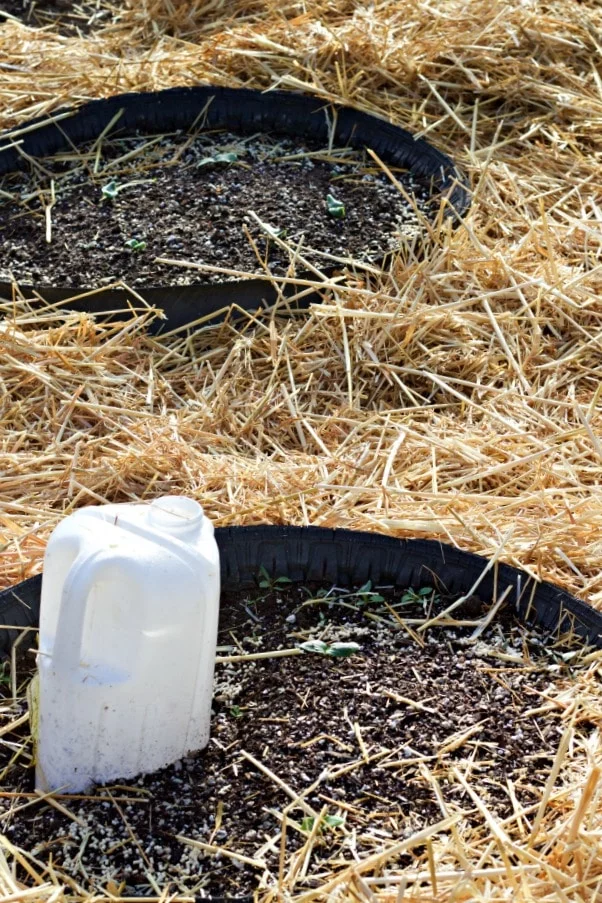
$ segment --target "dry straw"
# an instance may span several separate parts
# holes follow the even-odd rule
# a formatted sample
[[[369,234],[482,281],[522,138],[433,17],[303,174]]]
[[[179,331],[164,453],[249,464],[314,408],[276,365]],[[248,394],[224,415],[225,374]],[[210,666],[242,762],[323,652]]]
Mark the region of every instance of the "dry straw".
[[[601,369],[602,341],[602,200],[599,175],[602,132],[602,80],[599,74],[602,17],[598,3],[567,0],[463,0],[350,3],[345,0],[293,2],[127,0],[110,26],[81,39],[9,24],[0,25],[0,125],[5,128],[86,98],[200,82],[307,90],[392,119],[447,149],[472,178],[474,210],[457,232],[437,230],[427,260],[404,254],[382,275],[349,269],[346,279],[322,283],[324,302],[299,318],[274,313],[156,339],[144,332],[154,313],[134,298],[132,314],[110,328],[16,292],[2,305],[6,318],[0,326],[0,580],[6,586],[40,570],[46,537],[61,517],[81,504],[151,498],[168,491],[195,495],[216,524],[288,523],[344,526],[412,537],[428,536],[523,567],[602,608]],[[575,685],[567,688],[565,730],[544,798],[531,810],[515,802],[514,816],[501,823],[486,809],[477,787],[460,771],[441,775],[426,761],[423,772],[441,801],[441,822],[429,833],[386,843],[370,857],[309,887],[302,882],[317,834],[309,837],[300,860],[285,860],[266,897],[289,893],[294,900],[372,900],[593,901],[602,894],[600,733],[581,740],[575,717],[601,723],[596,656]],[[77,884],[0,840],[0,894],[5,901],[85,899]],[[449,811],[438,788],[441,779],[465,786],[462,807]],[[398,866],[401,851],[413,861],[407,869]],[[282,814],[285,858],[288,818]]]

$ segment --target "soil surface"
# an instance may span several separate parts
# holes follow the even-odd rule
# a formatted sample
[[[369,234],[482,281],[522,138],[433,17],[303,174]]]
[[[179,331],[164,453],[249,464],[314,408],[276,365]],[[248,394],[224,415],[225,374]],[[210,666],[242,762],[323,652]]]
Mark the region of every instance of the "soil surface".
[[[293,261],[297,271],[313,266],[331,270],[342,259],[373,263],[422,230],[416,207],[425,215],[434,215],[428,187],[405,172],[394,173],[408,195],[403,195],[363,151],[325,149],[259,135],[245,138],[224,132],[211,132],[194,137],[180,136],[133,138],[83,148],[79,153],[40,161],[32,173],[13,173],[0,180],[0,278],[41,285],[98,286],[121,280],[134,287],[226,281],[232,274],[186,268],[182,261],[246,273],[287,274]],[[156,258],[167,258],[180,264],[159,264]]]
[[[56,29],[62,34],[71,36],[78,33],[86,35],[110,21],[111,13],[96,0],[88,0],[88,2],[73,2],[73,0],[0,0],[0,23],[7,20],[7,14],[32,27],[46,27],[51,26]]]
[[[493,814],[502,820],[514,812],[509,785],[520,805],[538,804],[562,733],[559,708],[541,714],[541,703],[572,679],[570,669],[551,640],[514,622],[511,613],[502,611],[478,638],[468,638],[489,607],[473,596],[453,616],[473,624],[451,624],[417,633],[422,622],[451,603],[428,590],[400,592],[385,589],[300,586],[266,580],[256,591],[221,600],[220,656],[293,649],[310,640],[322,642],[322,652],[301,652],[285,657],[217,663],[211,738],[208,748],[152,775],[99,788],[87,798],[61,798],[74,818],[38,802],[13,812],[31,798],[0,798],[0,829],[12,841],[36,856],[36,868],[51,859],[58,878],[63,870],[82,886],[98,893],[110,881],[126,895],[155,895],[167,884],[180,892],[237,896],[274,883],[280,857],[281,813],[291,801],[278,782],[305,796],[306,811],[293,807],[286,837],[286,864],[307,839],[319,812],[323,813],[307,871],[295,889],[311,886],[317,875],[341,868],[443,818],[426,768],[436,772],[443,797],[452,810],[465,809],[467,823],[479,818],[451,769],[462,771]],[[0,752],[0,771],[4,791],[32,792],[33,779],[26,725],[4,736]],[[332,657],[335,642],[360,646],[346,657]],[[26,711],[23,701],[12,704],[13,719]],[[400,868],[413,862],[408,855],[395,861]],[[586,734],[595,728],[584,722],[578,728]]]

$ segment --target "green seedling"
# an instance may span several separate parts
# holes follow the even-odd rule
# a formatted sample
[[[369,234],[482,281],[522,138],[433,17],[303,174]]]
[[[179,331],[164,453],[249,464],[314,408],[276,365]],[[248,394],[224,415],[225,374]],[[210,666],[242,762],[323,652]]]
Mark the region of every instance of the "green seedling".
[[[101,188],[102,195],[103,199],[110,200],[114,200],[117,196],[120,189],[116,181],[112,180]]]
[[[330,215],[335,218],[344,218],[346,214],[344,203],[334,198],[332,194],[327,194],[326,203],[327,210]]]
[[[316,653],[330,657],[349,657],[357,652],[361,651],[361,646],[354,642],[337,642],[328,644],[320,640],[310,640],[298,645],[298,648],[306,652]]]
[[[238,154],[234,152],[221,152],[212,156],[206,157],[200,160],[197,165],[200,168],[210,165],[223,164],[227,164],[236,162],[238,158]]]
[[[345,822],[344,818],[340,816],[323,815],[318,828],[318,832],[321,832],[323,826],[331,829],[342,826]],[[313,830],[316,820],[315,816],[305,816],[302,820],[300,826],[303,831],[309,832]]]
[[[403,594],[398,602],[392,603],[392,608],[396,609],[419,604],[427,617],[429,617],[433,606],[437,600],[437,596],[435,590],[431,587],[423,587],[417,591],[413,587],[409,587]]]
[[[269,589],[271,590],[292,583],[290,578],[283,576],[275,578],[271,578],[264,566],[260,566],[259,571],[259,576],[260,578],[258,582],[259,587],[263,589]]]
[[[137,253],[145,250],[147,245],[144,240],[139,240],[135,238],[131,238],[125,242],[125,246],[132,251]]]
[[[241,708],[237,705],[232,705],[230,708],[230,713],[232,717],[237,718],[237,719],[242,717],[243,716],[243,712]]]
[[[372,581],[369,580],[355,592],[350,594],[352,598],[354,597],[358,600],[359,604],[364,605],[372,603],[378,603],[386,601],[380,593],[374,591],[372,587]]]
[[[428,597],[432,595],[435,591],[430,587],[424,587],[417,591],[416,592],[411,586],[404,594],[401,599],[401,602],[405,604],[417,603],[418,602],[424,605]]]

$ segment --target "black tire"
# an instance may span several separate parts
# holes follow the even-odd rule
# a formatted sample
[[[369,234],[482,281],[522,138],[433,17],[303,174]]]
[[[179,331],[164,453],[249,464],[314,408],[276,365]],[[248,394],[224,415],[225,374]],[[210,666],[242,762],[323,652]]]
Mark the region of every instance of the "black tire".
[[[510,600],[521,620],[538,625],[547,633],[563,633],[571,628],[588,645],[602,649],[602,614],[579,599],[548,583],[538,583],[524,571],[502,564],[487,571],[487,559],[432,540],[401,540],[376,534],[315,527],[250,526],[215,529],[220,552],[222,588],[228,590],[255,586],[260,567],[264,567],[272,576],[287,576],[295,582],[325,581],[344,586],[360,585],[370,579],[376,584],[404,587],[436,586],[452,593],[468,593],[477,579],[483,576],[476,592],[486,600],[510,587]],[[38,623],[41,579],[38,575],[0,593],[0,625],[34,626]],[[1,629],[0,654],[6,654],[18,631]]]
[[[263,131],[325,142],[332,139],[334,145],[369,146],[387,162],[410,169],[419,176],[432,177],[439,191],[448,191],[450,205],[460,217],[471,204],[466,182],[450,158],[421,138],[414,138],[407,130],[350,107],[331,104],[311,95],[282,91],[262,91],[209,86],[169,88],[163,91],[122,94],[57,111],[50,117],[40,117],[0,136],[0,175],[28,165],[19,149],[30,157],[45,156],[94,139],[117,117],[111,136],[190,129],[195,124],[204,128],[227,128],[243,134]]]
[[[41,574],[28,579],[10,588],[0,592],[0,658],[9,654],[12,645],[23,629],[37,626],[39,618],[41,583]]]

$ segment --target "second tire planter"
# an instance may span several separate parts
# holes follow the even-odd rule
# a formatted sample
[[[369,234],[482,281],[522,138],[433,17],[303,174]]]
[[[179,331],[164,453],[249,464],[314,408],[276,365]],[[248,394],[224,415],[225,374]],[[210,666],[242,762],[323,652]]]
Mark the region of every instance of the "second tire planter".
[[[284,527],[244,527],[216,530],[222,565],[222,608],[211,744],[204,752],[121,787],[99,788],[84,799],[65,799],[70,816],[45,807],[11,818],[12,800],[2,800],[5,835],[18,846],[33,844],[38,868],[51,855],[56,881],[64,874],[87,891],[96,892],[109,881],[124,885],[127,897],[142,897],[157,888],[212,898],[249,896],[260,887],[296,891],[319,886],[334,854],[340,883],[352,877],[355,856],[345,870],[345,840],[351,836],[359,861],[373,853],[376,830],[388,873],[400,875],[411,860],[399,859],[395,840],[403,830],[407,856],[422,857],[425,838],[446,836],[450,820],[441,819],[438,797],[453,805],[458,781],[443,778],[469,766],[471,783],[494,816],[512,821],[513,805],[503,787],[510,780],[520,805],[538,805],[558,743],[563,707],[540,706],[541,698],[565,689],[572,672],[555,650],[555,637],[569,631],[600,647],[602,616],[574,598],[505,565],[487,570],[485,560],[431,541],[406,541],[343,530]],[[19,731],[29,732],[17,710],[10,749],[0,751],[6,789],[18,793],[27,790],[27,738],[15,760]],[[1,595],[2,618],[15,620],[17,603],[33,619],[39,590],[38,577]],[[455,611],[459,624],[421,631],[420,625],[461,593],[476,593]],[[509,605],[488,627],[481,622],[492,601],[506,597]],[[311,842],[312,854],[300,876],[295,866],[300,849]],[[436,768],[440,789],[436,792],[425,778],[425,768]],[[584,717],[577,726],[584,739],[594,728]],[[476,620],[484,628],[475,642],[468,638]],[[524,629],[521,620],[533,620],[541,629]]]
[[[71,306],[97,313],[123,303],[129,293],[113,284],[122,281],[167,312],[168,328],[206,316],[232,302],[247,309],[271,302],[278,296],[274,276],[284,292],[301,294],[301,305],[308,303],[306,281],[352,262],[376,263],[409,233],[419,239],[425,221],[442,213],[458,221],[470,204],[466,184],[449,157],[400,128],[352,108],[338,107],[307,95],[202,86],[120,96],[93,102],[22,127],[0,138],[0,175],[5,174],[0,212],[0,233],[6,257],[0,269],[13,276],[53,302],[97,290]],[[6,175],[33,166],[30,176]]]

